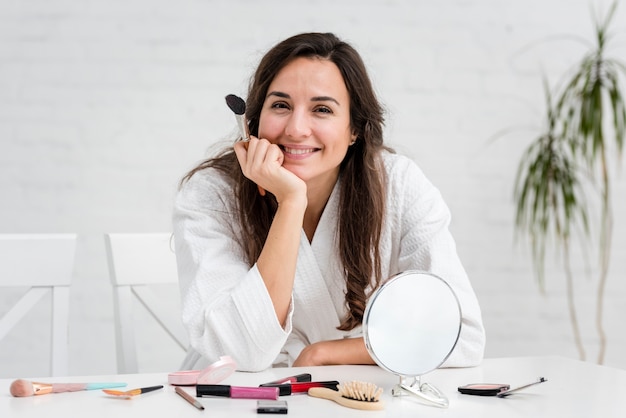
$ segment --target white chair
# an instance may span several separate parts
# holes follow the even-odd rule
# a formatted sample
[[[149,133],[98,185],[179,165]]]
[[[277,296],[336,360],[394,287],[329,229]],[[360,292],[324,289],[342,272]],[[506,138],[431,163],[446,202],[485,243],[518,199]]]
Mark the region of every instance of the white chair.
[[[4,338],[37,303],[48,293],[52,293],[52,303],[50,319],[51,335],[50,372],[51,376],[68,376],[68,360],[69,295],[75,256],[76,234],[0,234],[0,287],[9,288],[26,287],[27,291],[0,320],[0,341]]]
[[[187,350],[188,341],[186,333],[182,325],[180,312],[174,312],[166,308],[154,290],[155,285],[169,284],[173,286],[167,297],[176,298],[179,303],[178,279],[175,254],[173,248],[173,239],[170,233],[109,233],[104,235],[110,276],[114,291],[113,295],[115,322],[116,348],[118,373],[137,373],[139,368],[133,311],[133,298],[136,298],[182,350],[181,357]]]

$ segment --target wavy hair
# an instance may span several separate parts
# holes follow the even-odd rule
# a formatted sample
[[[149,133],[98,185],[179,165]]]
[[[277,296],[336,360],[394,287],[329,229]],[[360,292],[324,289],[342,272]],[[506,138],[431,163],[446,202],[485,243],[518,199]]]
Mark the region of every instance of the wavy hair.
[[[385,210],[385,173],[381,155],[383,150],[393,151],[383,144],[384,112],[376,96],[362,58],[352,46],[330,33],[303,33],[291,37],[279,43],[267,52],[260,62],[250,82],[246,104],[246,114],[251,134],[257,137],[261,112],[270,84],[281,69],[297,57],[319,58],[331,61],[338,67],[347,88],[350,99],[350,122],[352,132],[356,134],[356,142],[350,147],[340,167],[340,177],[342,184],[340,196],[338,249],[346,283],[345,299],[348,313],[338,328],[345,331],[353,329],[361,324],[369,294],[368,287],[373,283],[372,289],[378,288],[382,279],[381,263],[379,248]],[[182,182],[186,181],[198,171],[211,167],[219,170],[233,181],[242,235],[240,239],[250,267],[256,262],[262,250],[278,204],[271,192],[262,197],[258,192],[256,184],[243,175],[233,149],[229,147],[210,159],[204,161],[187,173]]]

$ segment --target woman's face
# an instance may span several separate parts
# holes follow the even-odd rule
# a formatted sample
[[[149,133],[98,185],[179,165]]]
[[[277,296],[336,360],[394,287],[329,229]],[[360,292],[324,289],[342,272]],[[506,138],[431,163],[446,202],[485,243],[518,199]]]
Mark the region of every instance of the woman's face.
[[[339,172],[339,166],[346,154],[349,145],[355,138],[351,131],[350,120],[350,98],[343,78],[338,68],[333,62],[324,59],[300,57],[286,65],[276,76],[270,85],[262,109],[259,122],[259,137],[278,145],[284,154],[283,166],[303,180],[310,186],[329,186],[335,183]]]

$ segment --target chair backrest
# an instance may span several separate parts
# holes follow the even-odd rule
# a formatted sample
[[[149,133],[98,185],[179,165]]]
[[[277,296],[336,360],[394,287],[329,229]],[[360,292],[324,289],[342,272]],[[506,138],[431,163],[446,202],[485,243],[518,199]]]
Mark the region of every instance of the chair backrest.
[[[0,319],[0,341],[4,338],[37,303],[48,293],[52,293],[51,318],[51,331],[50,376],[67,376],[69,371],[68,350],[69,318],[69,295],[75,256],[76,234],[0,234],[0,287],[13,287],[28,288],[27,292]]]
[[[180,312],[172,312],[154,290],[155,285],[172,285],[168,292],[168,297],[173,298],[179,303],[178,277],[172,235],[168,233],[109,233],[104,235],[110,276],[113,287],[117,363],[118,373],[137,373],[139,368],[133,310],[133,299],[139,301],[149,313],[183,351],[186,352],[188,341],[186,333],[182,325]]]

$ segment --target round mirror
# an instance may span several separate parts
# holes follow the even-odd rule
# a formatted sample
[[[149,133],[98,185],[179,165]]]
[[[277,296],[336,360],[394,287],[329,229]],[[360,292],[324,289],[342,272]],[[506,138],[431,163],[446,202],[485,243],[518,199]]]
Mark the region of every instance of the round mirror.
[[[363,321],[363,330],[366,347],[372,357],[379,366],[401,377],[401,387],[403,377],[418,377],[438,368],[448,358],[455,346],[461,330],[461,310],[459,302],[452,288],[442,279],[432,274],[418,271],[406,271],[390,278],[377,290],[372,295],[367,304]]]

